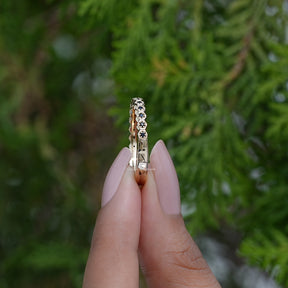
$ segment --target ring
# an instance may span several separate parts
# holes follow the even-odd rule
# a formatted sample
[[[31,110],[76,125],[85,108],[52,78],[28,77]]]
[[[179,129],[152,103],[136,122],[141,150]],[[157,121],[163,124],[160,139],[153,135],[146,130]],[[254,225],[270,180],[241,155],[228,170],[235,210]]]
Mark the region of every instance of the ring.
[[[142,98],[132,98],[130,105],[130,116],[129,121],[130,125],[129,130],[130,134],[129,138],[130,142],[129,148],[131,152],[131,158],[129,164],[135,171],[135,176],[136,182],[140,185],[144,185],[146,179],[148,167],[148,134],[146,130],[147,127],[145,110],[145,106],[144,102]]]

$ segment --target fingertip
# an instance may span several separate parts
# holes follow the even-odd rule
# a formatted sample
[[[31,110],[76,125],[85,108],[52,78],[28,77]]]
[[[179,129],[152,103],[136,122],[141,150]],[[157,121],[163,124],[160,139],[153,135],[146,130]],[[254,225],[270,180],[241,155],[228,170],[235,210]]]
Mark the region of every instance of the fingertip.
[[[104,196],[103,206],[98,214],[92,240],[90,252],[85,272],[83,287],[116,287],[138,287],[139,262],[138,261],[138,248],[140,232],[141,210],[141,199],[140,190],[135,180],[134,174],[134,170],[127,165],[130,154],[123,149],[114,162],[107,176],[104,192],[109,194]]]
[[[104,183],[102,197],[101,205],[102,207],[106,205],[112,198],[116,192],[120,184],[122,178],[127,167],[128,167],[128,163],[131,157],[131,153],[129,149],[125,147],[119,153],[110,168],[108,172]]]
[[[134,174],[134,170],[129,166],[127,166],[122,177],[119,185],[111,200],[101,209],[104,215],[107,215],[107,219],[113,217],[115,222],[125,222],[140,223],[141,211],[141,195],[139,186],[136,182]]]
[[[162,210],[159,200],[158,194],[157,187],[154,174],[156,172],[151,169],[149,169],[147,176],[147,178],[145,184],[142,189],[142,216],[150,216],[157,212],[158,210],[158,212]]]
[[[155,145],[152,150],[150,158],[151,165],[155,170],[155,180],[157,187],[160,202],[163,209],[166,214],[181,214],[180,192],[178,179],[174,165],[169,153],[163,141],[159,140]]]
[[[153,159],[153,155],[158,152],[156,151],[159,149],[161,149],[161,147],[165,146],[165,144],[163,140],[161,139],[157,141],[153,147],[150,154],[150,161],[152,157]]]

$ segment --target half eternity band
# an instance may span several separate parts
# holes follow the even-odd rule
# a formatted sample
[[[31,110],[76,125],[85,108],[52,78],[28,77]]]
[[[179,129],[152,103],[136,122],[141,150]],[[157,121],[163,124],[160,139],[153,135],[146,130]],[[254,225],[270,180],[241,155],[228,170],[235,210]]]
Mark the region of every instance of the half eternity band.
[[[135,171],[135,176],[136,180],[139,185],[145,184],[148,167],[148,134],[146,130],[147,127],[145,110],[145,106],[144,102],[142,98],[132,98],[130,105],[130,116],[129,121],[130,125],[129,130],[130,134],[129,138],[130,142],[129,148],[131,152],[131,158],[129,164]]]

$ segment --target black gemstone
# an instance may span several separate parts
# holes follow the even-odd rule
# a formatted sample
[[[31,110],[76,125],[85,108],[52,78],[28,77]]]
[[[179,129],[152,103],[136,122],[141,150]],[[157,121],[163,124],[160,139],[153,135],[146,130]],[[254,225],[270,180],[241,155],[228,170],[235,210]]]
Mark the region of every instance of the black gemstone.
[[[140,136],[141,138],[145,138],[146,134],[145,132],[140,132]]]
[[[144,109],[143,106],[139,106],[138,108],[139,110],[143,110]]]

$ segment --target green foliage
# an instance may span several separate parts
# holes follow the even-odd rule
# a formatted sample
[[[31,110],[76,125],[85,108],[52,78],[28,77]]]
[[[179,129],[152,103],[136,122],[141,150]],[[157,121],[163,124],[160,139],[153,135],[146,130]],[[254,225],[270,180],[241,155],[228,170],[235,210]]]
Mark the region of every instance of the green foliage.
[[[112,158],[119,134],[106,112],[107,108],[123,132],[122,145],[128,145],[127,124],[129,101],[134,96],[143,97],[147,104],[149,139],[151,147],[160,137],[165,140],[173,157],[180,181],[183,201],[191,208],[191,214],[185,215],[188,227],[192,234],[228,226],[242,234],[240,253],[251,263],[269,271],[282,286],[287,286],[287,253],[288,221],[287,204],[288,171],[287,160],[288,110],[287,101],[288,93],[287,5],[287,1],[253,0],[186,0],[182,1],[168,0],[126,1],[104,0],[58,0],[32,1],[3,0],[0,4],[0,271],[0,287],[80,287],[96,212],[98,208],[103,177]],[[90,203],[97,193],[94,208]],[[114,96],[114,82],[116,87],[117,105]]]
[[[35,282],[36,275],[56,275],[61,273],[64,274],[69,275],[70,283],[73,287],[81,287],[82,283],[83,271],[87,260],[88,252],[86,248],[79,249],[79,247],[74,247],[67,243],[59,243],[54,243],[40,244],[35,243],[28,251],[27,247],[22,247],[9,257],[9,261],[5,261],[2,265],[1,269],[8,274],[12,278],[14,273],[21,271],[20,273],[32,274]],[[16,279],[9,282],[9,285],[15,285],[17,281]],[[5,280],[0,283],[5,285]]]
[[[108,104],[101,100],[111,94],[112,81],[107,73],[110,64],[106,32],[101,26],[97,26],[99,36],[96,44],[94,34],[86,30],[90,24],[78,16],[78,7],[76,1],[18,1],[2,0],[0,6],[0,176],[0,287],[80,287],[88,254],[96,213],[98,209],[103,177],[114,154],[115,132],[106,113]],[[101,129],[112,131],[105,134]]]
[[[287,94],[288,56],[286,28],[287,24],[287,1],[238,0],[232,1],[156,1],[129,1],[129,9],[122,9],[119,1],[83,0],[81,10],[99,20],[105,18],[113,37],[113,59],[112,74],[117,86],[118,106],[113,108],[111,113],[118,116],[118,125],[127,131],[127,109],[131,97],[143,97],[147,104],[150,146],[160,137],[165,140],[173,156],[180,182],[183,200],[195,211],[186,217],[188,227],[193,234],[210,229],[220,229],[223,223],[239,231],[243,236],[243,254],[254,263],[262,267],[280,267],[276,277],[280,284],[286,285],[288,272],[283,251],[285,245],[273,245],[281,231],[284,240],[288,237],[286,204],[288,182],[287,173],[287,145],[288,125]],[[273,238],[264,245],[258,239],[258,234]],[[245,243],[254,243],[255,253],[250,253]],[[268,250],[269,255],[262,264],[261,258]],[[117,17],[111,12],[117,10],[121,16]]]
[[[263,268],[268,272],[275,276],[278,281],[287,287],[288,283],[287,272],[285,268],[288,264],[288,245],[287,238],[285,234],[278,230],[271,230],[271,235],[269,238],[256,232],[253,238],[245,240],[242,245],[242,253],[249,258],[251,264],[257,265]]]

